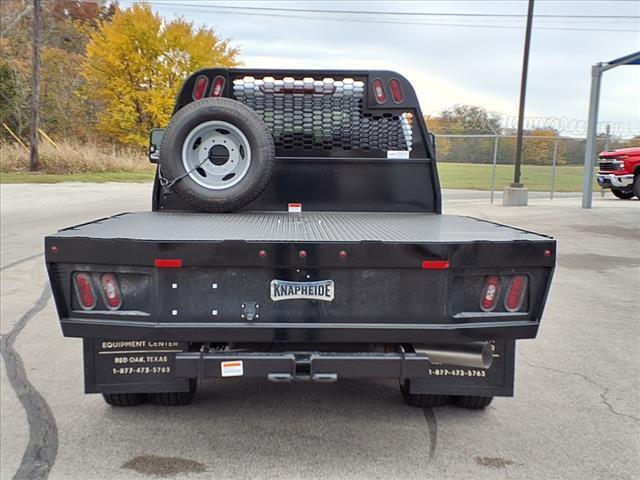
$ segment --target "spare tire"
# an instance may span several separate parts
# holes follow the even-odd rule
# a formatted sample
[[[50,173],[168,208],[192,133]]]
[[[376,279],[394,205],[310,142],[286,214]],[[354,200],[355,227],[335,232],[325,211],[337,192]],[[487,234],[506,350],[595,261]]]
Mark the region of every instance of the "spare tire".
[[[164,134],[160,148],[160,162],[161,182],[181,198],[199,210],[209,212],[230,212],[241,208],[256,198],[265,188],[272,174],[275,158],[273,139],[265,124],[255,112],[240,102],[225,98],[207,98],[190,103],[175,114]]]

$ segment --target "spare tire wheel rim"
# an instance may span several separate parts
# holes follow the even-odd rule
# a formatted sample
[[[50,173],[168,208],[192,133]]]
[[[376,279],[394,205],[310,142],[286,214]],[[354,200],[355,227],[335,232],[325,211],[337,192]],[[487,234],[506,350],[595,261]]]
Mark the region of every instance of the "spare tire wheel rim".
[[[224,190],[232,187],[240,182],[246,175],[251,165],[251,152],[248,140],[241,130],[228,122],[215,120],[199,124],[189,132],[183,144],[182,155],[183,165],[190,178],[199,185],[210,190]]]

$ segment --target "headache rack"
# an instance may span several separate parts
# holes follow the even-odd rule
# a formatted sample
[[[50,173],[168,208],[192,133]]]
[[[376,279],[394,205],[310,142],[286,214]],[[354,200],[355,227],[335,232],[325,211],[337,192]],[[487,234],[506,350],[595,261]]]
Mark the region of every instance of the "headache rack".
[[[422,116],[413,87],[405,78],[395,72],[381,71],[355,72],[351,71],[302,71],[282,70],[206,69],[193,74],[185,83],[179,95],[175,111],[195,100],[209,96],[222,96],[235,99],[249,106],[261,117],[272,133],[278,154],[293,152],[332,152],[336,156],[348,155],[354,151],[361,156],[387,157],[387,152],[413,152],[392,154],[400,158],[419,157],[433,158],[433,152],[429,149],[423,122],[413,122]]]
[[[270,184],[258,199],[243,209],[247,211],[284,210],[289,202],[302,203],[305,210],[324,211],[392,211],[441,213],[441,203],[433,138],[427,131],[415,91],[409,81],[397,73],[388,71],[259,70],[252,69],[206,69],[195,73],[186,80],[178,96],[174,113],[193,101],[207,97],[226,97],[244,103],[259,115],[271,132],[276,150],[276,167]],[[153,210],[193,210],[169,191],[156,185]]]

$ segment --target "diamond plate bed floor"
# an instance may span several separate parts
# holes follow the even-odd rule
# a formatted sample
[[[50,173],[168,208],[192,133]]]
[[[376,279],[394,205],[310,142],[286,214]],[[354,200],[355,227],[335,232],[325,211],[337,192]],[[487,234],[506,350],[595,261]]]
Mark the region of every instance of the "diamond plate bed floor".
[[[50,237],[63,237],[168,241],[247,241],[302,242],[359,242],[363,241],[405,243],[433,242],[512,241],[537,241],[549,239],[541,235],[469,217],[418,213],[386,213],[314,212],[298,213],[276,212],[255,212],[220,214],[177,212],[137,212],[122,214],[62,230]]]

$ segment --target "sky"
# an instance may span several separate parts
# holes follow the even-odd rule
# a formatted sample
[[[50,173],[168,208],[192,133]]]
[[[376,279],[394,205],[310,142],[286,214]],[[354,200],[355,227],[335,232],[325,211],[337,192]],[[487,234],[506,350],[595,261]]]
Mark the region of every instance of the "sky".
[[[231,39],[231,45],[240,48],[242,61],[247,68],[358,69],[393,69],[409,79],[416,89],[424,114],[434,114],[455,104],[475,104],[502,115],[511,123],[517,114],[527,5],[527,1],[329,1],[278,1],[150,0],[152,8],[166,18],[182,17],[214,29],[221,37]],[[535,5],[526,106],[530,127],[539,123],[555,126],[560,120],[572,122],[560,130],[579,134],[583,131],[588,112],[591,65],[612,60],[640,50],[640,0],[623,1],[537,0]],[[603,77],[599,121],[612,123],[614,135],[640,134],[640,66],[623,66],[606,72]],[[351,13],[297,12],[293,10],[355,11]],[[120,0],[123,7],[130,5],[132,0]]]

